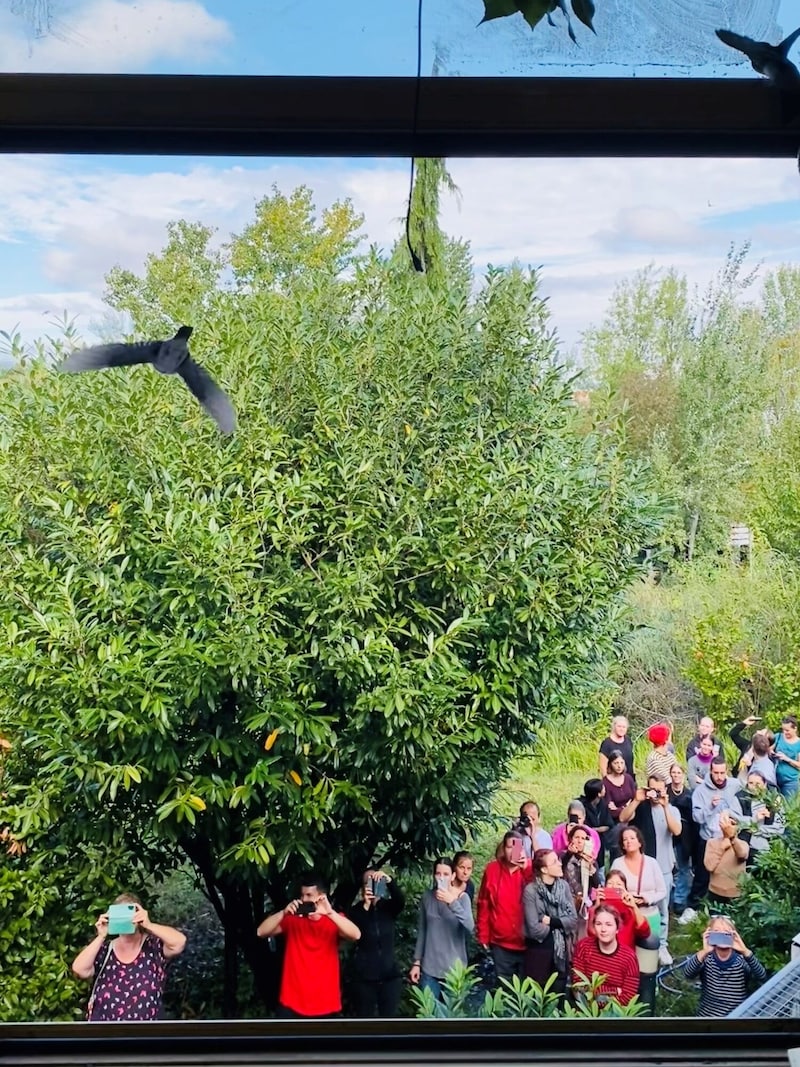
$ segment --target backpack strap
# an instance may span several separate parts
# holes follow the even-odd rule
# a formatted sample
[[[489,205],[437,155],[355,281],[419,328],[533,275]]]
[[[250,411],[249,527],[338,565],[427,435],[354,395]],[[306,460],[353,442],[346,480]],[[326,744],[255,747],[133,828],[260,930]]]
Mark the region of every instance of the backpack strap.
[[[87,1021],[91,1020],[91,1015],[95,1001],[98,984],[108,962],[113,949],[113,940],[108,945],[101,965],[95,977],[92,987],[87,1007]]]

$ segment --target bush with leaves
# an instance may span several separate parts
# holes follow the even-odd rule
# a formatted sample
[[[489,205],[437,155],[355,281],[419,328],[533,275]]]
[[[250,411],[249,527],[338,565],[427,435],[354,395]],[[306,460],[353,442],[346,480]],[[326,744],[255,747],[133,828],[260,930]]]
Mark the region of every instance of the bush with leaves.
[[[769,848],[759,853],[752,869],[743,879],[741,895],[732,903],[731,911],[744,940],[754,948],[763,964],[769,969],[777,970],[789,961],[792,939],[800,930],[800,805],[794,800],[783,805],[785,832],[771,840]]]
[[[154,871],[192,862],[224,926],[230,968],[240,947],[266,1003],[275,995],[274,958],[254,932],[267,907],[282,907],[301,871],[313,862],[332,876],[341,903],[350,903],[362,869],[375,858],[402,868],[426,855],[450,851],[490,815],[492,794],[514,755],[532,745],[536,720],[602,701],[625,621],[622,594],[636,571],[636,550],[655,538],[661,511],[644,475],[627,461],[613,425],[589,434],[576,432],[570,382],[556,364],[535,274],[492,270],[476,291],[415,275],[376,253],[350,257],[339,213],[322,223],[340,236],[326,243],[306,204],[266,198],[253,224],[218,257],[204,251],[207,234],[174,226],[164,255],[151,257],[144,278],[117,273],[111,280],[115,305],[149,333],[171,316],[197,325],[195,354],[233,394],[240,414],[240,432],[223,442],[181,385],[142,368],[60,377],[41,359],[22,363],[4,376],[0,401],[0,729],[16,742],[7,765],[8,820],[29,843],[54,834],[67,849],[80,839],[110,852],[134,850]]]
[[[592,1018],[633,1017],[644,1015],[649,1009],[635,997],[627,1006],[598,993],[607,977],[597,973],[581,977],[581,984],[575,991],[573,1003],[554,991],[557,976],[553,974],[544,986],[529,978],[501,979],[495,992],[486,991],[481,998],[481,982],[473,965],[467,966],[458,961],[443,979],[441,1000],[437,999],[429,988],[412,987],[412,998],[418,1018],[533,1018],[588,1017]]]

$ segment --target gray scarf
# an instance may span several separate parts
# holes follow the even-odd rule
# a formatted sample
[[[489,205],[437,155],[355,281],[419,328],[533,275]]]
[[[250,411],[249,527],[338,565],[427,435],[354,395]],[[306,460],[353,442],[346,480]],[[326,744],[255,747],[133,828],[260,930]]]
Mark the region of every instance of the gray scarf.
[[[557,918],[563,923],[564,919],[575,919],[576,913],[571,890],[563,878],[557,878],[551,886],[547,885],[540,879],[534,880],[534,892],[536,899],[537,912],[539,916],[548,915],[552,918]],[[568,971],[573,949],[573,935],[567,934],[564,929],[550,929],[553,940],[554,966],[559,975],[565,975]]]

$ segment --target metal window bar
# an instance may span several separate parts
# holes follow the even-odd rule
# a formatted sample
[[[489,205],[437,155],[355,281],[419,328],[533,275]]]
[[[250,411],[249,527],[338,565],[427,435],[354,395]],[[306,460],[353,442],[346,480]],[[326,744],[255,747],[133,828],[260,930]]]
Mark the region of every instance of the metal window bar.
[[[790,962],[752,994],[736,1009],[729,1014],[727,1018],[779,1018],[796,1019],[800,1018],[800,958]]]

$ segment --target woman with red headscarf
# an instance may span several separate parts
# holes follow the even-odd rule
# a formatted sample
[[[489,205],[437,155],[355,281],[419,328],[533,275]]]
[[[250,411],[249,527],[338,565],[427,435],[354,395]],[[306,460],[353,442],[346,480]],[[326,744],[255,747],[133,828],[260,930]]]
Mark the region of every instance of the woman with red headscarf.
[[[657,776],[666,782],[670,781],[670,768],[676,762],[674,748],[671,744],[671,728],[665,723],[656,723],[648,729],[648,738],[654,747],[648,755],[646,763],[646,775],[648,779],[652,776]]]

